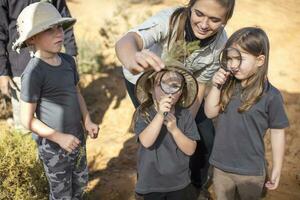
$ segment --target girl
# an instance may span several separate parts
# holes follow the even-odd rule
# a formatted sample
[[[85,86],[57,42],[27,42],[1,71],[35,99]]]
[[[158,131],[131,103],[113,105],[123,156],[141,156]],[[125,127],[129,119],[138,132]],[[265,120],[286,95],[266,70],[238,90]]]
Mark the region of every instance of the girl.
[[[170,49],[172,49],[173,45],[176,41],[183,40],[186,42],[200,41],[200,46],[185,61],[186,68],[191,71],[196,78],[199,86],[197,99],[190,108],[193,117],[195,117],[203,140],[197,145],[197,149],[191,161],[192,177],[193,182],[198,188],[207,181],[208,158],[211,151],[214,133],[212,122],[206,118],[204,114],[202,101],[206,85],[219,67],[218,61],[219,53],[224,46],[227,39],[226,33],[224,27],[233,14],[235,0],[190,0],[186,6],[164,10],[153,16],[137,27],[131,30],[116,43],[116,52],[119,59],[124,67],[125,80],[128,92],[135,106],[138,107],[139,103],[134,96],[134,86],[138,78],[141,74],[135,76],[133,75],[142,72],[146,69],[151,68],[158,71],[164,68],[164,64],[160,58]]]
[[[210,118],[217,118],[216,135],[212,153],[210,158],[210,162],[214,167],[214,186],[217,198],[222,200],[239,198],[244,199],[260,199],[266,176],[266,167],[263,137],[268,129],[270,128],[273,157],[273,161],[271,179],[264,185],[270,189],[276,189],[279,183],[280,176],[283,160],[285,140],[284,128],[288,127],[288,120],[284,110],[282,97],[278,89],[271,85],[267,78],[269,54],[269,41],[265,32],[259,28],[250,27],[240,29],[231,36],[226,44],[222,59],[222,63],[227,64],[227,70],[221,69],[214,75],[212,81],[214,85],[208,94],[205,105],[205,113]]]
[[[145,200],[190,200],[187,190],[190,183],[189,168],[189,158],[194,152],[196,148],[196,140],[199,140],[199,134],[194,120],[187,108],[194,102],[197,94],[197,85],[196,81],[189,72],[175,63],[171,63],[173,67],[167,67],[162,71],[157,73],[153,70],[144,73],[137,82],[136,91],[137,98],[141,104],[136,111],[133,120],[134,130],[140,143],[138,157],[138,178],[136,186],[136,192],[144,197]],[[174,92],[166,92],[167,90]]]
[[[86,104],[81,94],[78,86],[79,78],[76,68],[75,60],[69,55],[60,52],[64,39],[64,30],[72,27],[76,20],[73,18],[63,18],[52,4],[44,2],[36,2],[24,8],[18,17],[17,21],[19,37],[14,44],[14,48],[19,51],[28,45],[30,46],[34,53],[21,77],[21,121],[25,127],[39,136],[37,141],[39,154],[44,166],[49,185],[50,193],[49,200],[64,199],[82,199],[88,180],[88,174],[85,145],[85,138],[83,124],[88,133],[92,138],[96,138],[98,134],[98,126],[93,123],[88,112]]]

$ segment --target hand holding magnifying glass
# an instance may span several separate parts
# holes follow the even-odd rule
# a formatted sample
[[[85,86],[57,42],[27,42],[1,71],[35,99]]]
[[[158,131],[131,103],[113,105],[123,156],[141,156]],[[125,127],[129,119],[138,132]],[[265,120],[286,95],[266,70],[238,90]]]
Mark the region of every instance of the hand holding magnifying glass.
[[[219,84],[218,83],[217,88],[220,89],[227,83],[228,79],[229,78],[235,74],[239,70],[242,60],[241,54],[239,50],[235,48],[231,47],[223,50],[220,55],[220,60],[221,70],[219,70],[214,78],[216,82],[222,83],[224,84]],[[226,79],[224,80],[224,75]]]
[[[172,95],[180,91],[183,87],[184,83],[184,79],[182,75],[177,72],[173,71],[167,71],[163,73],[160,79],[160,86],[162,91],[172,100]],[[164,112],[164,116],[166,116],[168,113],[169,112]]]

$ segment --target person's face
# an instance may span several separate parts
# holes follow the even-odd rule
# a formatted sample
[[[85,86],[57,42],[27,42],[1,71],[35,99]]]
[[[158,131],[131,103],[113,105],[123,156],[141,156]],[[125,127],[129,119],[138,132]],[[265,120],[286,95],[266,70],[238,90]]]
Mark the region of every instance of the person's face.
[[[171,104],[174,105],[176,104],[180,97],[182,93],[182,86],[181,88],[182,82],[182,77],[177,77],[173,76],[173,77],[165,79],[160,77],[164,74],[163,73],[159,73],[156,77],[154,83],[154,85],[153,98],[158,102],[163,98],[169,95],[172,96],[172,100]],[[162,88],[166,88],[165,90],[169,88],[174,88],[176,89],[172,91],[176,91],[176,92],[169,93],[163,90]],[[170,90],[171,92],[172,90],[172,89]]]
[[[61,50],[64,39],[64,35],[63,28],[60,26],[55,26],[42,32],[34,36],[33,37],[31,41],[34,45],[37,51],[38,50],[43,51],[48,53],[52,53],[54,54],[60,52]]]
[[[232,47],[236,48],[239,52],[240,50],[241,58],[241,62],[239,66],[237,67],[235,66],[238,66],[234,63],[239,62],[235,60],[235,55],[233,54],[231,55],[229,51],[228,57],[231,58],[228,64],[230,69],[234,72],[233,74],[235,78],[242,81],[246,80],[251,76],[257,72],[258,68],[263,66],[265,58],[265,55],[255,56],[247,52],[241,48],[237,45],[233,45]]]
[[[213,0],[198,0],[191,8],[191,14],[190,21],[193,32],[195,36],[199,39],[205,39],[213,35],[219,30],[222,25],[225,25],[226,21],[226,16],[227,12],[226,8],[222,7],[217,1]]]

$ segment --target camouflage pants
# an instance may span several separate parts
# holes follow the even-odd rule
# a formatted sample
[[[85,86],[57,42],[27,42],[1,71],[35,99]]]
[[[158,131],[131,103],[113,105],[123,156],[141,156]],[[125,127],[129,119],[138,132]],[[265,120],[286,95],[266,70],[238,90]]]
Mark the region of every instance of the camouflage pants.
[[[51,146],[46,139],[42,139],[42,140],[39,146],[39,154],[44,166],[45,172],[48,180],[50,191],[50,200],[81,200],[88,181],[88,174],[86,154],[86,150],[85,146],[81,147],[84,149],[82,151],[78,148],[71,153],[68,153],[64,150],[60,148],[56,149]]]

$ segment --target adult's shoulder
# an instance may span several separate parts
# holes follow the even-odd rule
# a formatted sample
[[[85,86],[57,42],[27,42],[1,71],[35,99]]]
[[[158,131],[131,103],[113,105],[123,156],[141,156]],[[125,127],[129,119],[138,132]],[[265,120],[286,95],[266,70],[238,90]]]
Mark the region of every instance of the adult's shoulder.
[[[220,33],[219,31],[216,39],[217,40],[216,43],[216,49],[218,50],[222,50],[224,47],[228,39],[227,33],[225,29],[223,28],[221,28]]]

